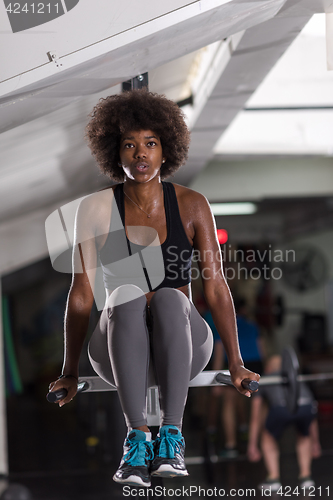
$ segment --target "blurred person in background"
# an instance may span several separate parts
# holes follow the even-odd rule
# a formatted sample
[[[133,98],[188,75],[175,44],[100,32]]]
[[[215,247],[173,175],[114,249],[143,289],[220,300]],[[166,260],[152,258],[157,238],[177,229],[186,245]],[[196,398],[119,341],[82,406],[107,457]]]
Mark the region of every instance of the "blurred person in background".
[[[279,441],[286,427],[294,424],[297,430],[296,451],[299,470],[299,484],[300,488],[308,489],[315,484],[311,476],[311,469],[312,459],[321,456],[321,448],[319,440],[318,423],[316,418],[317,412],[317,405],[309,388],[305,383],[301,383],[297,411],[294,415],[288,410],[282,385],[261,386],[252,399],[248,447],[247,453],[250,462],[257,462],[263,457],[267,472],[266,480],[257,487],[267,489],[273,492],[277,492],[281,486],[280,477],[280,456]],[[269,358],[265,365],[265,375],[277,375],[281,373],[282,358],[278,354]],[[261,446],[261,452],[259,448],[259,439]]]
[[[218,400],[222,395],[223,400],[221,418],[225,439],[224,447],[220,453],[227,458],[234,458],[238,456],[237,441],[237,427],[243,437],[247,437],[248,423],[248,418],[246,408],[245,401],[238,397],[237,391],[228,386],[223,387],[215,386],[211,388],[211,397],[207,428],[208,439],[213,442],[216,441]],[[240,349],[244,361],[251,371],[261,374],[263,370],[263,366],[260,343],[260,334],[257,325],[249,319],[249,311],[245,299],[240,298],[234,301]],[[204,314],[204,318],[211,328],[213,333],[214,341],[214,347],[211,370],[216,370],[227,369],[226,365],[227,361],[222,341],[218,334],[210,312],[207,310]]]

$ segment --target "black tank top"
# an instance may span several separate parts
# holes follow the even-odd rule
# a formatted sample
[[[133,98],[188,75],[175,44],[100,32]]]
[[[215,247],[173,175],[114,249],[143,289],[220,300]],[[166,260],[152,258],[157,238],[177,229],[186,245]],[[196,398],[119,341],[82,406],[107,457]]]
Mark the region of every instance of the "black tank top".
[[[172,288],[179,288],[190,283],[191,279],[191,265],[193,250],[185,232],[180,216],[174,185],[167,182],[162,182],[167,229],[167,238],[162,244],[143,246],[132,243],[127,237],[125,230],[125,217],[123,184],[119,184],[115,187],[111,218],[110,229],[105,243],[99,254],[100,261],[103,273],[104,286],[109,290],[113,290],[122,284],[134,284],[140,287],[144,292],[155,291],[163,287]]]

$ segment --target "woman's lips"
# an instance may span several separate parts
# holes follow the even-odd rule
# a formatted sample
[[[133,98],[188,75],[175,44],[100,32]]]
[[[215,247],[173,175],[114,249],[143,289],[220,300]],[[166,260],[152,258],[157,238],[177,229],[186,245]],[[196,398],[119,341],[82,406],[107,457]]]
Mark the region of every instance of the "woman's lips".
[[[141,172],[142,172],[148,169],[148,164],[146,163],[139,163],[135,165],[135,168]]]

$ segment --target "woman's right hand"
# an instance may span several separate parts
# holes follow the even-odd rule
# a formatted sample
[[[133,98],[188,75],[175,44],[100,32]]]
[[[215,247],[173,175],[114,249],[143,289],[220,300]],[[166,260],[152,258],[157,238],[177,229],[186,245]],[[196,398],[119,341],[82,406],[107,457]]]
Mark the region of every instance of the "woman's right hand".
[[[60,400],[56,401],[59,405],[60,408],[65,404],[69,403],[75,396],[77,392],[77,386],[78,380],[74,377],[62,377],[57,380],[49,384],[49,392],[53,392],[60,389],[67,389],[67,396]]]

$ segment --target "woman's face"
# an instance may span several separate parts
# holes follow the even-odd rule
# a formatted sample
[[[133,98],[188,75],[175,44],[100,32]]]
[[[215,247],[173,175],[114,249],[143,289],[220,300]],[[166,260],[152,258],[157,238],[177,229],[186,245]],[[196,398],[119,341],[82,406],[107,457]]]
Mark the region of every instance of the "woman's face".
[[[120,165],[123,169],[126,178],[133,180],[140,183],[144,183],[148,182],[154,178],[160,176],[160,169],[165,160],[163,156],[161,141],[158,135],[151,130],[140,130],[138,131],[129,131],[124,133],[121,138],[119,154],[120,156]]]

